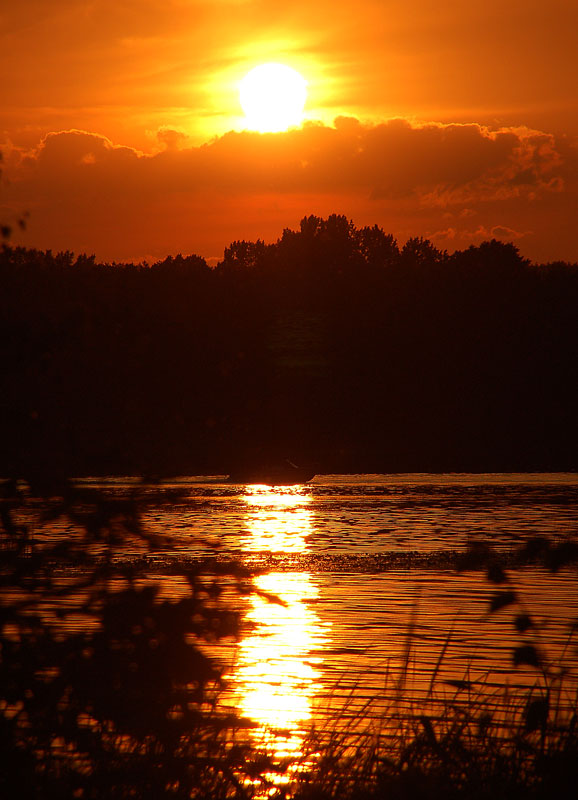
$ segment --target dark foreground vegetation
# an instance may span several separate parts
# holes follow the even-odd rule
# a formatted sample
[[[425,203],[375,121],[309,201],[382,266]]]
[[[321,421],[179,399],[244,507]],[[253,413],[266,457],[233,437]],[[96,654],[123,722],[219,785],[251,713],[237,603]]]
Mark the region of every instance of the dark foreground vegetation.
[[[137,491],[120,499],[62,484],[48,496],[37,498],[21,483],[4,483],[0,505],[2,560],[0,576],[0,797],[24,800],[202,798],[281,798],[288,795],[305,800],[443,800],[571,800],[578,781],[577,698],[566,694],[567,672],[540,645],[537,621],[516,595],[515,580],[491,549],[482,546],[462,554],[458,568],[485,572],[488,583],[488,614],[509,614],[519,639],[512,651],[512,667],[531,675],[527,690],[507,693],[498,704],[494,695],[466,678],[449,682],[454,693],[436,699],[437,675],[445,654],[444,646],[431,676],[430,693],[421,706],[405,703],[413,632],[410,624],[400,673],[390,676],[391,701],[378,725],[361,711],[355,719],[311,732],[301,763],[291,769],[288,783],[274,780],[291,766],[251,747],[250,722],[218,706],[223,677],[218,663],[206,651],[209,644],[236,637],[240,627],[234,599],[253,590],[250,576],[238,565],[209,561],[170,571],[180,580],[180,591],[162,596],[163,583],[118,556],[126,551],[149,553],[168,543],[150,535],[141,524],[142,495]],[[513,561],[540,563],[552,573],[578,563],[578,546],[569,541],[555,544],[541,538],[528,542]],[[576,619],[569,628],[569,646],[575,649]]]
[[[221,682],[221,671],[201,647],[237,635],[239,617],[220,596],[226,587],[232,597],[249,591],[249,583],[241,568],[205,564],[172,572],[183,580],[186,590],[180,600],[171,603],[159,596],[160,583],[116,558],[128,547],[149,554],[161,542],[141,528],[142,502],[134,497],[112,500],[96,492],[78,492],[63,482],[54,496],[43,496],[41,518],[45,536],[23,521],[38,501],[26,491],[8,482],[0,505],[2,526],[2,561],[0,592],[0,797],[10,800],[42,800],[72,798],[228,797],[256,759],[242,737],[234,746],[236,735],[247,723],[215,709]],[[58,535],[60,523],[70,526]]]
[[[401,247],[378,227],[358,229],[343,216],[304,218],[298,231],[285,230],[277,243],[234,241],[215,269],[198,256],[171,257],[153,265],[99,264],[91,257],[4,247],[0,254],[0,364],[0,475],[111,474],[226,473],[287,460],[317,471],[561,470],[577,468],[578,444],[578,266],[564,263],[530,264],[513,245],[492,241],[449,255],[417,237]]]

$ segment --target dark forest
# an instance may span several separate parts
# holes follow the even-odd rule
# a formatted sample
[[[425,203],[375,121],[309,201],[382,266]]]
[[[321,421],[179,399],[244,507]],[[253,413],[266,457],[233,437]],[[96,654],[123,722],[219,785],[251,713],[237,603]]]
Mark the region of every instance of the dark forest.
[[[154,264],[98,264],[94,257],[4,246],[0,253],[1,293],[0,475],[40,479],[45,475],[134,474],[156,477],[173,474],[225,474],[244,466],[273,465],[286,459],[319,472],[570,470],[578,467],[578,264],[531,264],[514,245],[492,240],[449,255],[422,238],[412,238],[402,247],[378,226],[357,228],[346,217],[334,215],[326,219],[304,217],[298,231],[285,230],[276,243],[236,241],[226,248],[222,262],[210,268],[202,257],[177,255]]]

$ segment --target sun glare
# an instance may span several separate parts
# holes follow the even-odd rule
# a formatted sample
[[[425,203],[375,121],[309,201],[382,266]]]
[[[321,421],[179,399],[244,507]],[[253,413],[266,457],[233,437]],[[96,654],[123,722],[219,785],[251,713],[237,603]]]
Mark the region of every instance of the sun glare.
[[[290,127],[299,125],[302,121],[307,92],[307,82],[297,71],[290,67],[279,63],[266,63],[253,68],[240,82],[240,102],[246,118],[247,127],[260,133],[285,131]]]

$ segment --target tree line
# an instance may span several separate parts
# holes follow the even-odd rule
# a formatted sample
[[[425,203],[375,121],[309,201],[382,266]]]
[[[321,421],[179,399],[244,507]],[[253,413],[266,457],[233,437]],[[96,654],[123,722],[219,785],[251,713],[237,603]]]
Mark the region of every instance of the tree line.
[[[578,265],[561,262],[533,265],[515,246],[494,240],[449,254],[419,236],[401,246],[378,226],[358,228],[343,215],[304,217],[298,230],[286,229],[275,243],[234,241],[215,268],[197,255],[169,257],[154,264],[99,264],[93,256],[3,246],[0,255],[0,348],[2,371],[0,402],[0,475],[140,473],[153,475],[231,472],[238,467],[277,463],[287,458],[320,472],[349,471],[572,469],[578,467],[578,324]]]

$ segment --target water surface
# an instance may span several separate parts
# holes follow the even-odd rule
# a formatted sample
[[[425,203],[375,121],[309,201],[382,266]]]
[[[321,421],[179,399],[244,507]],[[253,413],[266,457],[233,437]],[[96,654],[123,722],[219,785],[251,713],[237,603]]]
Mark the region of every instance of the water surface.
[[[565,568],[555,575],[536,565],[510,571],[507,588],[517,592],[517,602],[490,615],[489,599],[502,588],[490,584],[482,572],[458,572],[449,554],[464,551],[474,543],[487,543],[505,555],[531,538],[543,535],[556,542],[576,538],[578,527],[578,474],[549,474],[317,476],[310,484],[288,487],[230,484],[220,478],[183,478],[145,487],[130,479],[82,480],[80,486],[98,486],[118,497],[137,495],[144,500],[143,520],[146,530],[169,535],[171,542],[147,561],[157,578],[174,563],[216,554],[260,568],[254,582],[264,595],[252,595],[241,607],[244,622],[241,641],[216,652],[226,668],[231,687],[225,701],[255,722],[254,739],[279,757],[299,757],[304,737],[312,725],[340,724],[362,711],[365,718],[412,712],[413,705],[460,693],[449,681],[468,680],[469,691],[483,690],[489,704],[499,709],[505,694],[545,685],[545,672],[526,666],[513,668],[512,649],[525,643],[537,646],[549,672],[565,668],[564,703],[575,703],[578,657],[572,624],[578,620],[578,579],[575,568]],[[515,617],[523,612],[531,616],[535,626],[522,636],[514,627]],[[129,543],[120,557],[129,560],[144,553]],[[52,535],[50,526],[35,522],[36,538]],[[183,589],[166,577],[166,592],[175,596]]]

